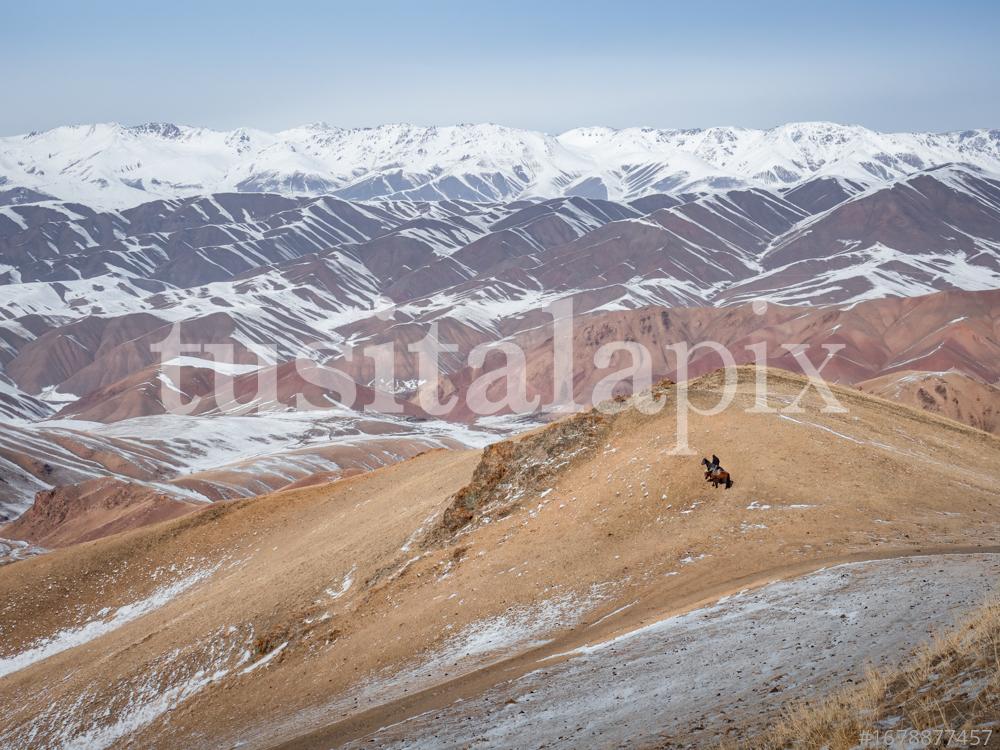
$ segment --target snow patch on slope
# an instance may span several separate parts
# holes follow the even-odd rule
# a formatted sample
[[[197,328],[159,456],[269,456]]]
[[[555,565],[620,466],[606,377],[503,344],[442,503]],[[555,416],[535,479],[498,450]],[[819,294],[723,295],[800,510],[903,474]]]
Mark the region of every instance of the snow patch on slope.
[[[0,659],[0,678],[23,669],[60,653],[85,644],[117,629],[129,622],[161,608],[182,593],[198,583],[208,578],[217,571],[222,563],[217,563],[213,566],[198,570],[165,586],[159,588],[145,598],[120,607],[107,617],[98,617],[79,626],[62,630],[38,641],[27,649]]]

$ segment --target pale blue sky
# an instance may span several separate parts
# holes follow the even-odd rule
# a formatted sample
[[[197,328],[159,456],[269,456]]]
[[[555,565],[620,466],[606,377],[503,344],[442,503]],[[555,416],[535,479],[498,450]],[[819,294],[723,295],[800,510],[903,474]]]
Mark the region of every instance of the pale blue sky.
[[[832,120],[888,130],[942,130],[1000,126],[1000,3],[852,2],[587,2],[411,2],[344,3],[300,1],[295,3],[108,0],[96,3],[0,1],[0,48],[4,53],[0,134],[13,134],[73,123],[166,121],[223,128],[246,126],[273,130],[319,120],[347,127],[402,121],[429,124],[488,121],[554,132],[582,125],[685,127],[728,125],[766,127],[792,120]]]

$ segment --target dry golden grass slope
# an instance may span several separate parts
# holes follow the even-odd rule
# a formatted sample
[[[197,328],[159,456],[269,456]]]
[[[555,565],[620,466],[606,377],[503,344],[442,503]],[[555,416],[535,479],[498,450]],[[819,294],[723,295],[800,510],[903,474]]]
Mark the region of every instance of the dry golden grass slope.
[[[780,748],[828,748],[832,750],[848,750],[857,746],[867,733],[871,747],[880,742],[904,746],[912,731],[918,744],[923,733],[924,746],[962,747],[966,746],[990,746],[1000,734],[1000,601],[993,600],[967,617],[951,632],[934,640],[919,651],[911,661],[896,670],[872,671],[863,685],[839,693],[817,703],[792,706],[772,732],[744,744],[758,750],[776,750]]]
[[[361,476],[207,508],[188,516],[0,567],[0,747],[14,748],[65,746],[167,748],[241,747],[331,747],[412,714],[452,702],[534,668],[540,655],[556,654],[749,586],[846,560],[879,558],[935,549],[998,548],[1000,536],[1000,439],[975,429],[845,388],[835,389],[848,414],[826,414],[813,390],[802,401],[802,414],[753,413],[753,370],[741,369],[737,401],[719,416],[691,418],[690,441],[698,456],[671,456],[675,415],[672,388],[662,388],[668,403],[659,414],[579,415],[480,453],[438,450]],[[716,452],[736,479],[731,491],[707,487],[697,461]],[[806,383],[800,376],[770,371],[772,406],[787,406]],[[691,399],[704,408],[717,402],[722,377],[714,373],[691,383]]]

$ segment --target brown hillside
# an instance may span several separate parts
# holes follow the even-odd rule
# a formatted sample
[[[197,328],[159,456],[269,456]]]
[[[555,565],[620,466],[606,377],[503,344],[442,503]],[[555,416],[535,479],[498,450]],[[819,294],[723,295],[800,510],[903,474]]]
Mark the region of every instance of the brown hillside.
[[[564,420],[490,452],[504,460],[490,468],[478,452],[436,451],[351,479],[211,507],[175,520],[8,565],[0,569],[0,667],[20,667],[0,678],[0,745],[13,748],[93,737],[150,748],[211,747],[335,746],[415,714],[431,711],[538,668],[539,661],[733,592],[847,560],[881,558],[939,550],[1000,549],[1000,440],[952,421],[844,388],[836,388],[847,414],[827,414],[813,391],[804,398],[802,414],[746,413],[754,401],[752,370],[742,369],[735,406],[714,417],[691,416],[690,442],[696,456],[673,456],[674,392],[656,416],[632,411],[598,419],[595,443]],[[697,460],[716,452],[736,480],[729,491],[707,486]],[[801,376],[771,371],[769,383],[773,406],[787,405],[805,384]],[[713,373],[690,384],[691,401],[704,408],[717,402],[722,376]],[[105,634],[88,640],[71,630],[99,620]],[[780,711],[780,696],[756,709],[761,716]]]
[[[200,504],[184,502],[152,488],[110,477],[89,480],[77,484],[39,492],[32,507],[14,521],[2,527],[0,534],[6,538],[28,540],[47,548],[59,547],[99,538],[122,531],[177,517],[196,510]]]
[[[942,415],[994,434],[1000,432],[1000,388],[959,372],[951,371],[938,373],[934,372],[900,371],[858,383],[857,387],[863,391]]]

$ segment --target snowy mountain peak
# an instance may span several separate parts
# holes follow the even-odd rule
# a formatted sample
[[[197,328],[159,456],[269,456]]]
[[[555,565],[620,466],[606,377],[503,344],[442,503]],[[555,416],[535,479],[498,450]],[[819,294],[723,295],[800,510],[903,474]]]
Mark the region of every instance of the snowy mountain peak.
[[[859,126],[822,122],[794,122],[764,130],[734,127],[687,129],[582,127],[555,136],[491,123],[427,126],[399,123],[347,130],[319,122],[274,133],[245,128],[223,131],[156,122],[130,126],[108,123],[62,127],[41,133],[0,138],[0,183],[98,207],[121,208],[156,199],[231,191],[330,194],[354,200],[396,199],[488,201],[569,195],[629,200],[647,194],[729,189],[736,186],[791,187],[820,175],[874,184],[887,183],[914,172],[945,163],[965,162],[1000,174],[1000,130],[973,130],[950,133],[882,133]]]
[[[139,136],[146,135],[151,135],[171,139],[179,138],[183,135],[180,129],[177,125],[171,123],[155,122],[142,124],[129,127],[128,131]]]

